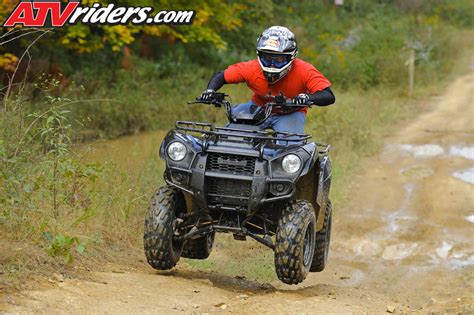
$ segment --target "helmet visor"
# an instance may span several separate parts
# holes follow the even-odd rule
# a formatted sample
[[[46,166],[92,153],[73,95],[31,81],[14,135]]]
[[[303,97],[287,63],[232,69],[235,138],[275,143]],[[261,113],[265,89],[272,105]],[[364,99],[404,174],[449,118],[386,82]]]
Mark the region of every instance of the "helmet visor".
[[[266,67],[282,68],[289,63],[291,59],[291,55],[285,54],[274,54],[263,52],[258,52],[258,56],[260,60],[261,63]]]

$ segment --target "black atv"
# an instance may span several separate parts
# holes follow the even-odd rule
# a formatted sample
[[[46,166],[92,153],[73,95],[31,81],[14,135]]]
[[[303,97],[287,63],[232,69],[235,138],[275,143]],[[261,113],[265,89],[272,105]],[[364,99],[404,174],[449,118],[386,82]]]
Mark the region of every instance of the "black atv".
[[[153,198],[145,221],[144,248],[148,263],[155,269],[164,270],[173,268],[180,258],[205,259],[210,255],[216,232],[232,233],[235,240],[246,240],[247,236],[273,249],[275,254],[275,268],[279,279],[286,284],[298,284],[305,279],[309,271],[320,272],[325,268],[329,250],[332,210],[329,195],[331,179],[331,163],[328,154],[330,145],[316,142],[309,142],[311,135],[262,130],[257,126],[276,111],[280,113],[290,112],[304,105],[295,105],[281,96],[274,97],[272,102],[260,107],[255,106],[250,114],[234,114],[228,96],[222,93],[216,93],[212,100],[191,102],[225,107],[229,122],[226,127],[216,127],[212,124],[186,121],[176,121],[176,128],[167,134],[160,147],[160,156],[167,163],[164,178],[167,185],[158,189]]]

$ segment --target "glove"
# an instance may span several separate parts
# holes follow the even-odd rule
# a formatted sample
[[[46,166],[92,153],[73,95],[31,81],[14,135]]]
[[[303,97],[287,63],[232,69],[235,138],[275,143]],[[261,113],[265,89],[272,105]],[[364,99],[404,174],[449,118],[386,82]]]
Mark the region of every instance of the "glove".
[[[206,89],[206,90],[202,92],[199,98],[199,100],[206,101],[208,102],[211,101],[214,95],[215,91],[212,89]]]
[[[304,105],[306,105],[309,101],[309,96],[307,94],[301,93],[303,94],[299,94],[294,98],[293,99],[293,104]]]

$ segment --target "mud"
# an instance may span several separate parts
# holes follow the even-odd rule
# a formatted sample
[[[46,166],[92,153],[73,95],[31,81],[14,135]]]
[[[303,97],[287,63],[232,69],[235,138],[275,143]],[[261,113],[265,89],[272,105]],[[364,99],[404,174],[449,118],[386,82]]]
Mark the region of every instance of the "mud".
[[[358,286],[384,293],[408,305],[412,309],[430,309],[435,304],[450,305],[455,310],[464,310],[473,308],[474,245],[472,241],[473,229],[471,220],[474,207],[473,157],[474,131],[474,107],[472,91],[474,76],[469,75],[455,81],[461,91],[454,85],[440,98],[444,101],[387,140],[380,157],[367,162],[367,172],[359,178],[360,182],[354,186],[352,199],[338,215],[334,228],[333,258],[331,266],[346,265],[360,280]]]
[[[356,178],[350,197],[343,207],[335,211],[329,266],[324,272],[312,274],[299,286],[287,286],[275,280],[268,283],[226,275],[216,271],[199,271],[181,263],[174,272],[160,273],[147,268],[119,273],[94,273],[95,281],[63,280],[40,290],[23,292],[19,295],[1,297],[0,306],[13,313],[31,312],[48,313],[188,313],[278,314],[370,312],[374,313],[414,311],[421,313],[435,312],[474,313],[474,232],[474,108],[473,97],[474,75],[470,74],[456,80],[437,101],[432,101],[431,109],[387,139],[383,151],[363,164],[364,172]],[[219,246],[210,258],[240,259],[226,246]],[[250,240],[235,246],[256,246]]]

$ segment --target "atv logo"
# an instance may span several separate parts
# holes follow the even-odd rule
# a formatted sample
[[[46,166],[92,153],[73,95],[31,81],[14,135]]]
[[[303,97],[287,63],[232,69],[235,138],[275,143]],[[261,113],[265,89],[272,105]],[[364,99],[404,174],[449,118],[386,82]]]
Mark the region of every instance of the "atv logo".
[[[49,12],[51,19],[51,23],[53,27],[59,27],[64,25],[67,20],[78,6],[80,2],[71,2],[67,3],[66,7],[61,14],[61,2],[20,2],[8,18],[4,25],[4,26],[11,27],[21,23],[24,26],[38,27],[45,26],[46,20]],[[38,11],[35,17],[34,10]]]
[[[2,26],[7,27],[12,27],[18,25],[22,25],[26,27],[61,27],[66,24],[75,24],[79,22],[86,24],[113,25],[119,24],[126,25],[130,24],[137,25],[145,24],[158,25],[163,24],[184,25],[191,24],[195,16],[195,11],[188,10],[186,11],[160,11],[154,15],[151,15],[154,10],[152,7],[123,7],[110,4],[105,7],[99,3],[95,3],[90,7],[81,7],[79,1],[71,1],[67,3],[63,3],[59,1],[24,1],[18,2],[18,4]]]

